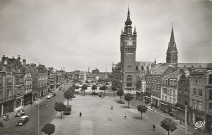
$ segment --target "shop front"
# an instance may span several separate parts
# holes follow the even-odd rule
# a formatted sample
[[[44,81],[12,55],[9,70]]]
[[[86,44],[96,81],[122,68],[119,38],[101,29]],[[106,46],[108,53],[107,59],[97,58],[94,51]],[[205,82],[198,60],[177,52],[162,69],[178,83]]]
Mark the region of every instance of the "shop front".
[[[37,93],[32,93],[32,98],[33,102],[37,100]]]
[[[197,121],[205,121],[206,117],[205,119],[205,113],[201,111],[195,110],[197,109],[192,109],[192,112],[190,114],[190,121],[191,119],[190,123],[194,125]]]
[[[164,113],[169,113],[169,108],[167,103],[163,101],[161,101],[161,106],[160,107],[161,111],[166,112]]]
[[[14,100],[10,100],[10,101],[5,102],[2,104],[2,106],[1,106],[1,111],[3,112],[4,115],[5,113],[9,113],[14,111]],[[3,110],[3,111],[2,110]]]
[[[151,98],[148,96],[144,96],[144,101],[147,105],[148,104],[151,102]]]
[[[136,91],[136,99],[138,99],[142,101],[144,100],[144,93],[139,91]]]
[[[179,107],[177,109],[177,116],[180,120],[184,120],[185,118],[185,110]]]
[[[136,99],[140,99],[141,97],[141,92],[140,91],[136,91]]]
[[[24,105],[27,105],[32,103],[32,92],[29,93],[24,95]]]
[[[160,104],[159,106],[160,103],[158,102],[160,102],[157,98],[153,97],[151,97],[151,107],[159,108]]]
[[[210,115],[206,114],[206,127],[205,127],[207,132],[212,134],[212,115]]]
[[[17,110],[23,106],[24,104],[24,97],[22,96],[18,96],[20,97],[16,97],[15,106],[15,110]]]

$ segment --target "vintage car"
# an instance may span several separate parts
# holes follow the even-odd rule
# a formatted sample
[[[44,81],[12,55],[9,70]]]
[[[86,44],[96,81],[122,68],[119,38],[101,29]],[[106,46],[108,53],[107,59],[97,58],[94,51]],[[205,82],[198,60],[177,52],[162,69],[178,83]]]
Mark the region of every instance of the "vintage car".
[[[27,113],[23,110],[19,110],[15,115],[16,117],[20,117],[25,115]]]
[[[27,116],[22,116],[16,124],[18,126],[22,126],[28,122],[29,121],[29,117]]]
[[[64,115],[70,115],[71,113],[71,107],[73,106],[69,105],[66,105],[66,107],[64,111],[63,112]]]

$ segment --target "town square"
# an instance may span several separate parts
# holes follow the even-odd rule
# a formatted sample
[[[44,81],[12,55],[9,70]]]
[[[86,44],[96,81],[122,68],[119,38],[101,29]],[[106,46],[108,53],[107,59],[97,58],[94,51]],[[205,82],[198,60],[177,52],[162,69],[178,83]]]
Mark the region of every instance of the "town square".
[[[205,0],[147,0],[67,0],[0,0],[0,131],[0,135],[123,135],[212,135],[212,28],[212,2]]]

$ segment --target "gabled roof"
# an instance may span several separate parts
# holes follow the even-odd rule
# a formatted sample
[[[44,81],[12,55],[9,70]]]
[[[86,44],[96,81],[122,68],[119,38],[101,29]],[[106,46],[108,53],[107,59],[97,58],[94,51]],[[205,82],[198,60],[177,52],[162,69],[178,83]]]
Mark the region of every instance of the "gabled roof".
[[[172,68],[174,67],[170,65],[165,63],[160,63],[155,65],[154,65],[151,70],[151,74],[157,75],[161,75],[169,68],[167,67],[172,67]]]
[[[179,70],[176,70],[176,71],[163,77],[165,79],[171,79],[175,78],[178,79],[178,78],[181,74]]]

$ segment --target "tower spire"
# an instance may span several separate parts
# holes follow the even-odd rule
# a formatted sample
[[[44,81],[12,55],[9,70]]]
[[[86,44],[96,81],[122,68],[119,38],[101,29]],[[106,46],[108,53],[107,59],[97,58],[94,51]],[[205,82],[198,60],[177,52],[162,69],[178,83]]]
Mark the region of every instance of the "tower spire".
[[[129,5],[128,7],[127,20],[125,21],[125,25],[131,25],[132,23],[131,19],[130,18],[130,14]]]
[[[173,22],[172,24],[172,28],[171,32],[170,43],[172,42],[173,44],[175,42],[174,33],[173,26]]]
[[[178,62],[178,53],[175,40],[174,36],[174,32],[173,23],[172,24],[172,28],[171,32],[170,41],[168,45],[168,47],[166,55],[167,55],[166,58],[166,63],[170,63],[175,64],[174,67],[176,67],[176,65]]]
[[[130,15],[129,4],[128,7],[128,16],[126,16],[130,18]]]

